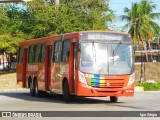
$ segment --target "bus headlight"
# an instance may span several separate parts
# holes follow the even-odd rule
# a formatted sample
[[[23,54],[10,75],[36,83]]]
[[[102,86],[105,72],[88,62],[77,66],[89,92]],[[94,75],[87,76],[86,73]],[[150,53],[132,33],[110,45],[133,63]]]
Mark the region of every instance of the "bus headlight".
[[[135,79],[135,73],[132,74],[132,76],[131,74],[128,82],[128,85],[126,86],[128,86],[134,83]]]
[[[79,71],[79,79],[81,82],[82,83],[86,85],[87,85],[87,82],[85,77],[83,73]]]

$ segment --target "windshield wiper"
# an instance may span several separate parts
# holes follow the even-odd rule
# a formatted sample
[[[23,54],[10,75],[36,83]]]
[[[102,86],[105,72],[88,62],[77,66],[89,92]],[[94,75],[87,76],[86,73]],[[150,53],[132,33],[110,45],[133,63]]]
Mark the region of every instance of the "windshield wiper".
[[[118,50],[118,49],[122,43],[123,42],[119,42],[115,49],[113,51],[113,57],[114,57],[116,53]]]
[[[119,42],[115,49],[113,51],[113,63],[116,64],[114,63],[116,59],[115,60],[115,55],[118,50],[118,49],[122,43],[120,42]]]

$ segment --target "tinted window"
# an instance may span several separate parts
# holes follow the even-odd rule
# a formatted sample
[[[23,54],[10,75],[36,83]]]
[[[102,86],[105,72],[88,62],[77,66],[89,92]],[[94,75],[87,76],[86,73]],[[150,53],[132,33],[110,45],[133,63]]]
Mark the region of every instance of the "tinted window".
[[[45,53],[46,47],[45,49],[45,44],[41,44],[40,56],[39,57],[39,62],[43,63],[44,61]]]
[[[70,46],[70,41],[68,40],[66,41],[64,41],[63,44],[62,57],[62,61],[67,62],[69,60],[69,56]]]
[[[22,63],[22,60],[24,48],[21,46],[19,47],[18,58],[18,63]]]
[[[42,44],[38,44],[36,48],[35,61],[35,63],[38,63],[40,60],[40,53]]]
[[[29,46],[29,50],[28,54],[29,52],[28,57],[28,63],[32,63],[33,59],[33,51],[34,45],[30,45],[32,46]]]
[[[43,63],[44,62],[45,52],[45,44],[38,44],[36,45],[32,45],[29,47],[28,62],[29,63]]]
[[[35,63],[36,57],[37,45],[34,45],[33,50],[33,55],[32,62]]]
[[[61,61],[61,57],[62,45],[62,41],[58,41],[56,42],[55,42],[54,46],[54,50],[53,61],[56,62],[60,62]]]

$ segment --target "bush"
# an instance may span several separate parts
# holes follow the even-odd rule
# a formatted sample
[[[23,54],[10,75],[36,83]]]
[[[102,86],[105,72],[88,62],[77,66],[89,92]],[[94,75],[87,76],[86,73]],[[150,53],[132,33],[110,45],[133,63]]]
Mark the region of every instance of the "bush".
[[[147,83],[145,82],[141,83],[137,83],[136,86],[139,86],[144,87],[145,92],[146,91],[156,91],[160,90],[160,81],[156,83]]]

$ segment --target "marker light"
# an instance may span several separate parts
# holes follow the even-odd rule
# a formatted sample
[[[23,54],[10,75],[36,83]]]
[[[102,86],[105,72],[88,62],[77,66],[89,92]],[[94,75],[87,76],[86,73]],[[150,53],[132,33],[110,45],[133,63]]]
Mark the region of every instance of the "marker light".
[[[126,86],[128,86],[134,83],[135,79],[135,73],[133,73],[130,77],[128,83],[128,85]]]
[[[79,71],[79,79],[81,82],[82,83],[86,85],[87,85],[87,82],[85,77],[83,73]]]

